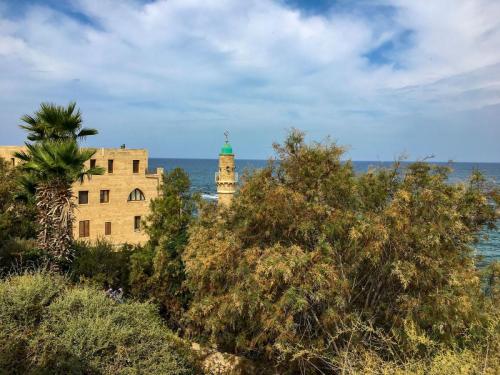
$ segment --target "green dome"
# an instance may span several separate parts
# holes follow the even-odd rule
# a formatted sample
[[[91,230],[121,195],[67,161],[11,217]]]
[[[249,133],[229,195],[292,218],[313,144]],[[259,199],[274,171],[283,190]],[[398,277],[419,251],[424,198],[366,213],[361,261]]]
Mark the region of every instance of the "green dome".
[[[232,147],[227,141],[222,148],[220,154],[223,155],[232,155],[233,153]]]

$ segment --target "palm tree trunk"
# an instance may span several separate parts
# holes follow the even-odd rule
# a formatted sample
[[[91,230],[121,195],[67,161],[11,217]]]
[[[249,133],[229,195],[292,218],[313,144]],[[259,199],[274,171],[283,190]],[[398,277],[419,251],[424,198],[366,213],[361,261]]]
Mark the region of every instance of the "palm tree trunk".
[[[36,201],[38,220],[40,228],[37,238],[38,247],[46,252],[50,257],[50,265],[52,269],[56,270],[62,261],[69,260],[71,251],[70,251],[73,238],[73,226],[74,216],[73,214],[74,204],[71,199],[72,195],[71,186],[64,181],[50,181],[52,182],[42,183],[37,187],[36,194]]]

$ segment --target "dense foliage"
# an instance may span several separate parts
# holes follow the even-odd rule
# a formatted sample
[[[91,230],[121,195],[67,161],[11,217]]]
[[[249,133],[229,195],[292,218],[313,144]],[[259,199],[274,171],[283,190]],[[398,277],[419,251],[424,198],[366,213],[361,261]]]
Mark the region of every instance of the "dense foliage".
[[[127,292],[129,291],[130,259],[133,254],[142,250],[139,246],[124,245],[118,247],[104,241],[100,240],[93,244],[78,242],[73,244],[74,252],[72,261],[68,262],[64,270],[68,273],[75,282],[86,283],[90,283],[100,288],[106,289],[111,288],[115,290],[121,288]]]
[[[36,233],[36,224],[33,219],[36,215],[36,211],[33,200],[21,200],[17,199],[21,192],[18,186],[18,181],[21,174],[18,168],[13,168],[0,157],[0,273],[7,272],[14,267],[19,267],[24,264],[29,264],[36,258],[36,251],[33,250],[34,245],[29,239],[33,239]]]
[[[160,304],[163,314],[174,328],[181,328],[180,320],[190,298],[189,292],[184,284],[185,276],[182,254],[188,241],[188,228],[193,218],[197,197],[190,192],[190,181],[186,173],[181,168],[177,168],[163,176],[162,190],[160,196],[152,201],[150,206],[151,212],[146,219],[145,229],[150,239],[143,249],[133,254],[131,258],[130,283],[131,292],[135,297],[150,298]]]
[[[71,276],[74,281],[91,283],[105,289],[109,287],[116,289],[121,288],[129,295],[140,300],[151,300],[159,305],[161,314],[167,321],[171,327],[177,329],[181,328],[181,317],[189,302],[190,295],[184,283],[185,278],[184,265],[181,257],[188,240],[188,229],[193,217],[197,196],[190,193],[190,183],[187,175],[182,169],[174,169],[163,177],[162,191],[158,198],[151,201],[150,206],[151,210],[145,221],[145,229],[149,236],[149,241],[142,246],[114,246],[104,241],[99,241],[93,244],[83,243],[75,243],[72,261],[67,263],[64,268]]]
[[[11,277],[0,282],[0,373],[17,374],[101,374],[186,374],[197,373],[193,366],[188,349],[184,343],[167,329],[160,320],[155,307],[148,303],[127,302],[119,303],[110,298],[103,292],[90,287],[72,286],[63,277],[39,273]]]
[[[150,240],[143,246],[114,246],[105,242],[72,244],[72,257],[58,266],[69,278],[40,273],[8,277],[0,285],[0,373],[197,373],[185,344],[170,332],[170,328],[196,342],[251,359],[263,373],[278,374],[312,373],[377,374],[497,374],[500,367],[500,262],[478,271],[474,246],[485,227],[493,228],[500,197],[499,191],[475,171],[464,183],[452,184],[447,180],[451,169],[422,162],[400,165],[356,175],[350,162],[341,161],[344,150],[332,142],[305,144],[303,134],[293,131],[282,145],[275,145],[277,157],[261,170],[245,175],[231,207],[222,209],[191,194],[187,173],[178,168],[165,175],[160,196],[151,202],[151,212],[143,223]],[[36,228],[31,217],[37,212],[33,199],[16,200],[19,177],[29,186],[31,176],[0,163],[0,267],[7,271],[41,263],[42,255],[31,240]],[[92,130],[82,129],[73,107],[69,120],[61,126],[33,128],[29,137],[37,141],[50,134],[58,139],[53,142],[74,142]],[[126,296],[140,302],[116,303],[103,292],[107,289],[123,288]]]
[[[190,231],[190,240],[183,257],[186,264],[187,283],[194,296],[187,317],[192,335],[227,351],[274,363],[282,372],[330,372],[345,369],[348,361],[366,355],[398,362],[423,357],[444,349],[480,348],[498,353],[498,346],[491,348],[499,329],[498,302],[483,293],[474,261],[473,245],[483,227],[494,225],[495,211],[484,179],[476,172],[466,184],[451,184],[446,180],[450,170],[419,161],[402,170],[397,162],[392,169],[375,170],[356,176],[350,162],[340,162],[344,150],[331,142],[306,144],[301,133],[293,131],[283,145],[275,145],[279,162],[270,162],[266,168],[246,177],[231,207],[222,212],[209,205],[203,209],[197,222]]]

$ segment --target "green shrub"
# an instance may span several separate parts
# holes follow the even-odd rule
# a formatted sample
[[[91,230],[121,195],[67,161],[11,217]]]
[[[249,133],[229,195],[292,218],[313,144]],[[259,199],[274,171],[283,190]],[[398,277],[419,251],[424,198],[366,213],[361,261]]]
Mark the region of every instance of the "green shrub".
[[[149,237],[149,242],[131,256],[130,277],[130,292],[136,297],[144,299],[151,299],[160,305],[162,315],[172,328],[182,328],[180,321],[181,317],[189,302],[190,294],[184,284],[185,278],[184,263],[181,257],[188,240],[188,229],[193,217],[197,197],[190,192],[190,183],[188,175],[181,168],[175,168],[163,177],[162,191],[159,197],[151,201],[150,212],[145,221],[145,229]]]
[[[43,257],[41,253],[34,250],[35,244],[28,239],[33,239],[36,233],[36,225],[33,219],[36,213],[36,209],[33,201],[29,199],[20,199],[20,191],[19,182],[21,174],[18,168],[13,168],[0,157],[0,274],[9,272],[15,269],[19,270],[28,267],[35,266],[42,262]]]
[[[35,240],[31,239],[10,238],[5,240],[0,248],[0,275],[5,275],[11,273],[21,273],[25,270],[33,270],[43,268],[47,263],[47,259],[46,255],[43,251],[36,248]]]
[[[275,145],[279,160],[245,178],[229,210],[217,210],[209,206],[202,210],[196,224],[191,227],[189,244],[183,254],[188,284],[193,297],[186,319],[192,335],[226,351],[272,362],[288,372],[333,371],[345,353],[372,351],[386,359],[423,358],[443,349],[483,348],[493,332],[499,329],[499,321],[490,319],[500,313],[490,298],[482,292],[480,278],[475,265],[473,246],[484,226],[494,227],[495,207],[489,189],[482,177],[475,172],[466,183],[450,184],[447,178],[451,170],[422,162],[413,163],[403,170],[397,162],[391,169],[372,170],[360,175],[355,174],[352,163],[342,161],[343,149],[332,142],[306,144],[302,133],[293,132],[283,145]]]
[[[119,303],[107,297],[105,293],[90,286],[71,286],[64,277],[39,273],[10,277],[0,283],[0,372],[10,373],[85,374],[91,373],[120,374],[144,373],[151,374],[189,374],[195,372],[187,345],[169,331],[162,322],[154,306],[148,303],[129,302]]]
[[[21,276],[10,277],[0,282],[0,373],[23,373],[28,372],[29,343],[33,333],[41,321],[47,308],[62,292],[66,285],[65,280],[59,276],[48,277],[40,273],[30,275],[26,274]]]
[[[40,323],[47,308],[57,297],[61,295],[67,283],[65,279],[61,276],[54,275],[50,277],[42,273],[36,273],[32,274],[26,274],[19,276],[9,277],[0,283],[0,321],[5,323],[9,322],[14,324],[20,328],[28,328],[36,326]]]
[[[117,247],[105,241],[99,241],[94,244],[90,244],[78,242],[74,244],[74,257],[71,263],[68,264],[68,270],[73,280],[89,282],[101,287],[111,287],[115,289],[122,288],[126,291],[128,291],[130,268],[130,257],[138,248],[127,245]]]

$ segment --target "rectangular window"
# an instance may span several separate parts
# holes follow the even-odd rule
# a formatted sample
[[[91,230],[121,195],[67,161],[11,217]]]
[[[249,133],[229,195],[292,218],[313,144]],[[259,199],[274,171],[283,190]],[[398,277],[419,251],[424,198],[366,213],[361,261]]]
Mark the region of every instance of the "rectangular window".
[[[105,235],[111,235],[111,222],[105,222]]]
[[[133,160],[133,173],[139,173],[139,169],[140,161],[138,160]]]
[[[96,159],[90,159],[90,168],[95,168],[96,166]]]
[[[90,233],[89,226],[89,220],[82,220],[84,221],[79,221],[79,237],[89,237]]]
[[[109,190],[100,190],[100,203],[109,203]]]
[[[113,173],[114,161],[113,159],[109,159],[108,162],[108,173],[111,174]]]
[[[78,194],[78,204],[88,204],[88,191],[79,191]]]
[[[134,219],[134,230],[136,231],[140,231],[141,227],[141,216],[135,216]]]

